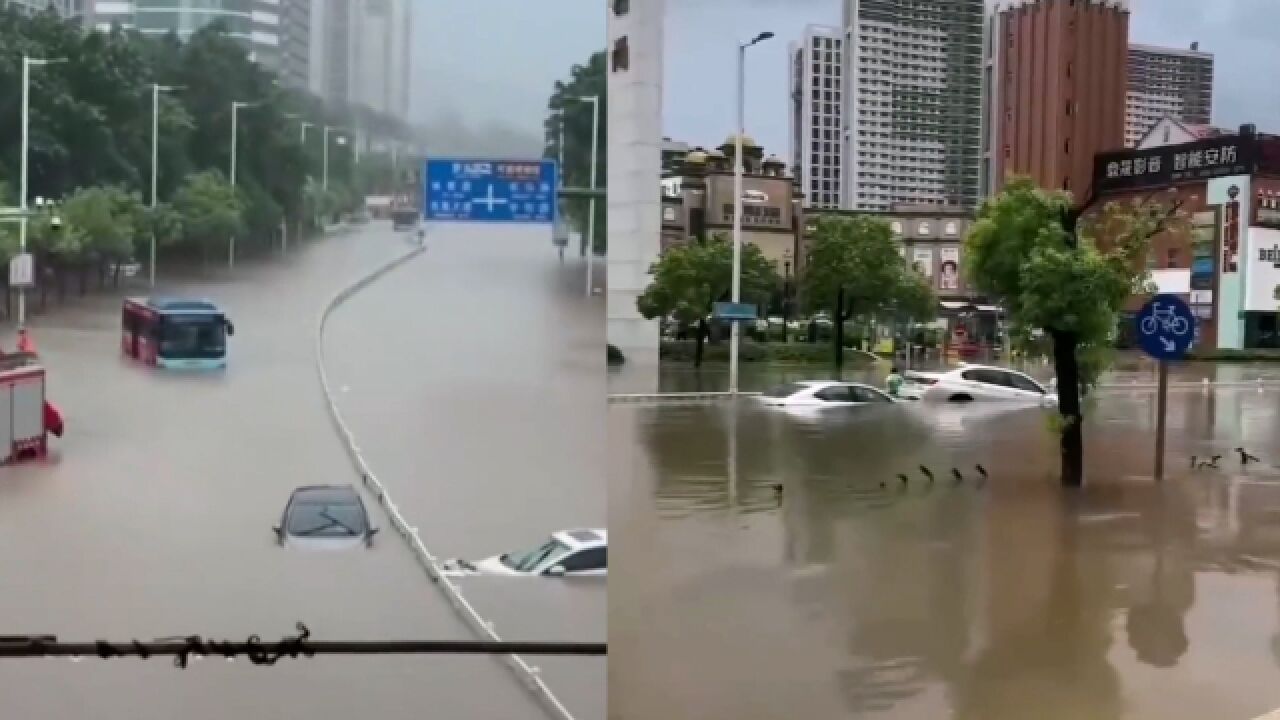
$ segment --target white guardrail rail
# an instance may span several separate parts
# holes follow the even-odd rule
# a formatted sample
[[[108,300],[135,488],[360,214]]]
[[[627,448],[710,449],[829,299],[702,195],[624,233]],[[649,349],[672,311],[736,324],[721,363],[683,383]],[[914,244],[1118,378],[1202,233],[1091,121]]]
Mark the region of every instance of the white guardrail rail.
[[[500,642],[494,623],[482,617],[463,595],[459,587],[441,571],[440,563],[423,542],[417,528],[406,521],[385,487],[362,454],[355,437],[340,413],[330,385],[325,365],[324,342],[325,327],[332,312],[365,287],[424,252],[427,248],[419,246],[348,286],[333,297],[320,314],[317,325],[315,354],[318,373],[330,416],[366,489],[373,494],[389,518],[395,530],[406,543],[434,585],[441,590],[457,613],[481,639]],[[507,655],[506,663],[517,678],[556,720],[574,720],[573,716],[542,679],[538,668],[530,665],[518,655]]]

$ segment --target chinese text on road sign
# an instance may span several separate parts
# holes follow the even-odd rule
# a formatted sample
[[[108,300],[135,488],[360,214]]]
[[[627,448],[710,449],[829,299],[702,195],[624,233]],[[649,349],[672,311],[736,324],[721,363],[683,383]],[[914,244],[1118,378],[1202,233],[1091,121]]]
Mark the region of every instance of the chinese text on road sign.
[[[557,165],[553,160],[483,160],[448,158],[434,158],[427,161],[424,175],[424,216],[427,221],[554,224],[557,213]]]

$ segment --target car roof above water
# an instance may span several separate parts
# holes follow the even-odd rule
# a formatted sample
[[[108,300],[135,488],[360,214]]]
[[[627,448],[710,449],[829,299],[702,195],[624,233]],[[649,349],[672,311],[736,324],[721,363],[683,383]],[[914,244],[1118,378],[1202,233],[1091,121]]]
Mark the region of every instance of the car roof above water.
[[[351,485],[314,485],[295,488],[290,499],[295,502],[313,504],[362,504],[357,493]]]
[[[561,531],[553,534],[555,539],[574,548],[602,545],[607,545],[607,530],[600,528],[580,528]]]

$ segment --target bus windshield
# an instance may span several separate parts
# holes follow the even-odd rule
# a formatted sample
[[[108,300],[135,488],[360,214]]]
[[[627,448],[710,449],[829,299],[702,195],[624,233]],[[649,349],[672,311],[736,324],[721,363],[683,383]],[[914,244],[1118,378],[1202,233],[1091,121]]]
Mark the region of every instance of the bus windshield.
[[[161,338],[159,355],[169,358],[219,358],[225,356],[226,346],[225,322],[221,316],[213,315],[168,315],[163,317],[161,324]]]

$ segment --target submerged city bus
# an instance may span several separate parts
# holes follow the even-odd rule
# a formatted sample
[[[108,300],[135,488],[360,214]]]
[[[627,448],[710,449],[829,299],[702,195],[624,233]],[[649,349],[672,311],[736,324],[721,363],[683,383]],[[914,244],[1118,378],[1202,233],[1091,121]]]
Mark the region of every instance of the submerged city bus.
[[[233,325],[215,304],[206,300],[148,298],[128,298],[123,302],[122,317],[122,350],[125,355],[146,364],[164,368],[183,369],[225,369],[227,337],[234,333]]]

